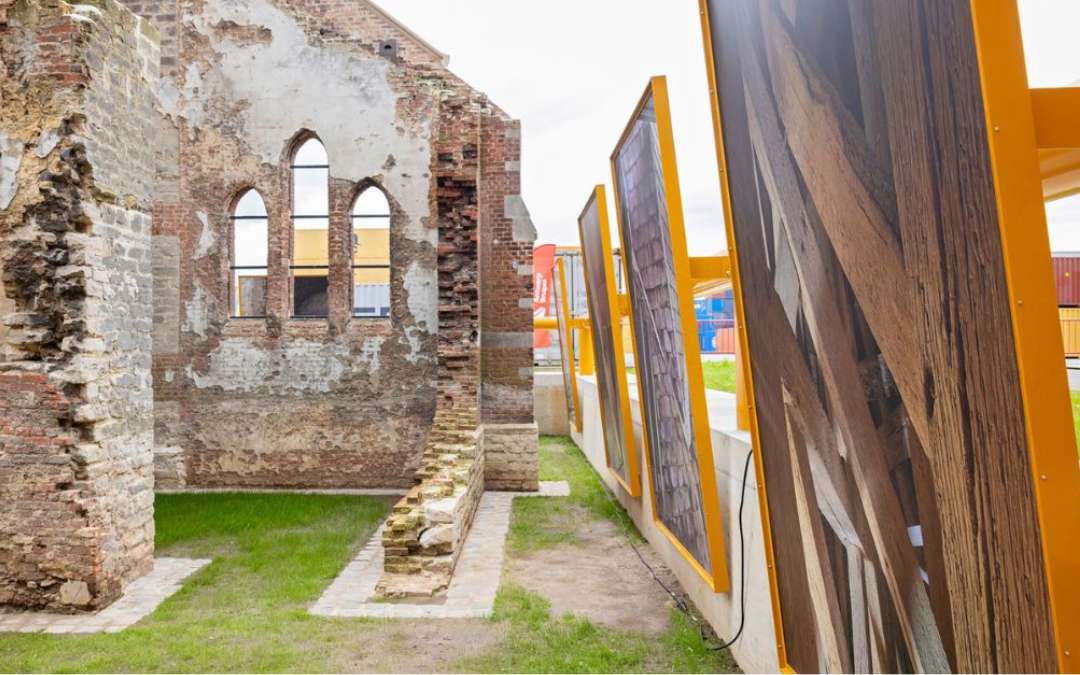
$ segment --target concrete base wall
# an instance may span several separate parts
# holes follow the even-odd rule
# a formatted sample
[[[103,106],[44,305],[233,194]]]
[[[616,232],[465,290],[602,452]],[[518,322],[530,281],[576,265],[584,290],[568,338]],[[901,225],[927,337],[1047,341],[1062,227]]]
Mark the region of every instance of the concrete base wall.
[[[744,464],[751,445],[749,433],[736,431],[734,395],[708,391],[713,451],[729,568],[731,572],[731,593],[715,594],[655,524],[651,507],[649,477],[643,470],[643,498],[630,498],[616,482],[606,465],[595,377],[578,377],[578,383],[583,415],[583,431],[571,435],[610,490],[614,492],[641,532],[677,577],[683,589],[721,639],[730,639],[739,626],[741,584],[746,583],[746,625],[740,638],[731,650],[744,672],[777,672],[778,664],[769,585],[764,555],[756,476],[752,461],[747,481],[743,519],[746,559],[746,578],[739,572],[740,556],[738,513]],[[636,387],[632,380],[630,385],[636,444],[641,467],[642,428]],[[538,391],[537,402],[557,398],[542,396]],[[553,418],[560,409],[566,415],[564,405],[551,413]],[[536,419],[544,419],[539,410]]]
[[[570,430],[563,378],[561,370],[537,370],[534,374],[534,416],[540,435],[556,435],[563,436],[570,435]]]

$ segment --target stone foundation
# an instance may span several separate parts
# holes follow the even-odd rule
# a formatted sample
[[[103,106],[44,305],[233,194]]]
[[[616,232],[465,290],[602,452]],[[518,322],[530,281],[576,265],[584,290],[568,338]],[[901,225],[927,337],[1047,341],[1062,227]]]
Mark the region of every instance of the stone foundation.
[[[484,480],[486,489],[506,491],[535,491],[539,489],[538,431],[536,423],[520,424],[484,425],[483,450],[485,458],[485,467]]]

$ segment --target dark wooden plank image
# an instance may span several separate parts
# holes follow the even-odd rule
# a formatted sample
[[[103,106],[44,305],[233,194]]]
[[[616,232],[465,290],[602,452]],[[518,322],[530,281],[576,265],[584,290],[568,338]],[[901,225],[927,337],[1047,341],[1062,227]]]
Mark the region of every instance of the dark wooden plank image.
[[[619,330],[618,309],[613,300],[615,296],[615,280],[612,271],[611,248],[603,189],[599,186],[593,193],[579,218],[579,226],[593,344],[602,425],[608,465],[631,494],[637,478],[632,470],[631,455],[635,451],[633,433],[628,433],[628,410],[626,376]]]
[[[797,672],[1054,671],[1057,667],[996,205],[970,5],[958,0],[706,0],[731,213],[752,370],[757,433],[768,503],[786,661]]]

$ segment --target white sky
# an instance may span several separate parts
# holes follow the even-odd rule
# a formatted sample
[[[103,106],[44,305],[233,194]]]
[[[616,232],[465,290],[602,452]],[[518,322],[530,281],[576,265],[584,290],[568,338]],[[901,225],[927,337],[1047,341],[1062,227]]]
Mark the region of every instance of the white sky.
[[[519,0],[375,0],[380,5],[451,58],[451,69],[523,123],[523,194],[539,233],[539,243],[577,244],[576,220],[594,184],[611,185],[609,156],[650,76],[667,75],[689,246],[694,255],[710,254],[725,248],[716,161],[697,2],[693,0],[547,0],[538,3]],[[1031,86],[1060,86],[1080,80],[1080,41],[1075,38],[1080,23],[1080,3],[1073,0],[1019,0]],[[1080,196],[1048,205],[1052,249],[1080,251]]]

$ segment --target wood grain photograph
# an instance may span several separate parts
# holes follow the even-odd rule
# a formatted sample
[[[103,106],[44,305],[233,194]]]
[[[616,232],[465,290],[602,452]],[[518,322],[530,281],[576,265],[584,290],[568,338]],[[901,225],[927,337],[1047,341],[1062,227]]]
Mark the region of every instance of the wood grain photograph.
[[[751,363],[754,401],[787,663],[798,672],[1054,671],[1056,664],[1023,412],[970,3],[932,0],[799,0],[710,0],[707,6],[733,232]]]

